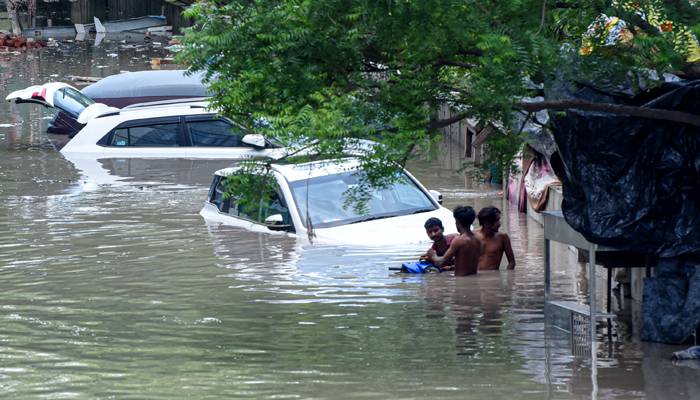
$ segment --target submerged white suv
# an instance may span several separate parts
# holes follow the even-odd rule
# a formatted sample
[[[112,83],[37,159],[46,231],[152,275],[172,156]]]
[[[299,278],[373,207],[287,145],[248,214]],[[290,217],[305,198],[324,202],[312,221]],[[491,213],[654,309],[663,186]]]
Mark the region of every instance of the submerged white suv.
[[[423,225],[430,216],[440,218],[446,228],[446,233],[456,233],[452,212],[441,206],[441,196],[438,192],[426,190],[408,171],[402,171],[395,182],[383,188],[371,190],[365,213],[358,212],[351,206],[345,208],[345,195],[348,190],[357,185],[362,173],[358,159],[348,158],[338,162],[318,161],[295,165],[271,164],[270,168],[277,193],[265,204],[261,204],[255,215],[248,215],[235,195],[228,197],[224,195],[226,187],[226,177],[236,172],[237,168],[229,168],[218,171],[214,174],[208,197],[200,213],[207,221],[236,226],[259,232],[283,231],[304,238],[311,236],[318,242],[374,246],[423,243],[429,241]]]
[[[97,103],[66,83],[49,83],[13,92],[5,99],[19,103],[35,103],[63,111],[85,126],[60,149],[61,153],[99,158],[117,157],[184,158],[240,159],[263,157],[278,158],[286,151],[261,135],[250,133],[229,119],[217,115],[216,111],[209,108],[207,100],[193,101],[189,99],[173,100],[133,105],[120,109]]]

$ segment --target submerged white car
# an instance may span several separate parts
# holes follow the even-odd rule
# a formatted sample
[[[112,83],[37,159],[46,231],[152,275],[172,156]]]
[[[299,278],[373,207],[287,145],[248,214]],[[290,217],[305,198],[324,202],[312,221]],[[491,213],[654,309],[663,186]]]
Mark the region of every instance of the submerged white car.
[[[218,116],[215,110],[209,109],[207,101],[195,101],[184,99],[131,105],[120,109],[97,103],[66,83],[49,83],[13,92],[5,98],[16,103],[35,103],[61,110],[83,126],[60,150],[63,154],[79,154],[97,158],[118,157],[241,159],[262,157],[275,158],[284,154],[284,150],[261,135],[250,133],[229,119]]]
[[[218,171],[214,174],[208,197],[200,214],[208,221],[236,226],[259,232],[283,231],[304,238],[314,236],[312,240],[325,243],[341,243],[372,246],[421,243],[429,241],[423,226],[427,218],[434,217],[441,219],[448,233],[456,233],[452,212],[441,206],[441,197],[439,193],[426,190],[411,174],[404,170],[395,182],[384,188],[372,190],[364,213],[357,213],[352,206],[344,208],[346,192],[357,185],[362,173],[357,159],[351,158],[339,162],[319,161],[295,165],[271,164],[271,171],[276,187],[276,193],[268,204],[261,204],[256,215],[247,215],[235,195],[225,198],[226,177],[236,172],[237,168],[229,168]]]

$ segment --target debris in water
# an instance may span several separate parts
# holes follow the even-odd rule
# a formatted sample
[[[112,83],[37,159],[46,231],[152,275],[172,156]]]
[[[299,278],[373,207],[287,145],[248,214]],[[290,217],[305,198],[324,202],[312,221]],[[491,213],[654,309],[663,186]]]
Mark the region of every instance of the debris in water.
[[[700,346],[693,346],[685,350],[674,352],[672,356],[672,360],[676,361],[683,360],[700,360]]]
[[[78,76],[70,75],[66,77],[72,81],[82,82],[93,83],[98,81],[103,78],[98,77],[82,76]]]
[[[6,52],[12,49],[19,49],[23,50],[35,48],[42,48],[47,46],[47,42],[40,40],[36,40],[33,38],[27,38],[10,34],[0,33],[0,51],[4,51]]]

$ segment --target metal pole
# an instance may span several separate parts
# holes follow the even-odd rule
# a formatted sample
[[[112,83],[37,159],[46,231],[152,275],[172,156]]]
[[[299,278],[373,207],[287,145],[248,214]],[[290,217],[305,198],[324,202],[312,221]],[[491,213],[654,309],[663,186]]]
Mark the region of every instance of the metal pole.
[[[551,278],[550,255],[550,240],[545,238],[544,243],[544,292],[545,304],[549,299],[550,294]]]
[[[589,294],[590,322],[591,326],[590,333],[590,338],[591,342],[595,341],[595,326],[597,312],[596,299],[596,276],[595,272],[596,258],[596,250],[597,246],[594,244],[589,245]]]
[[[596,260],[596,253],[597,245],[592,243],[589,245],[589,270],[590,322],[591,368],[591,377],[592,389],[591,398],[596,399],[598,394],[597,373],[597,353],[596,330],[596,318],[597,314],[596,299],[596,276],[595,272]]]

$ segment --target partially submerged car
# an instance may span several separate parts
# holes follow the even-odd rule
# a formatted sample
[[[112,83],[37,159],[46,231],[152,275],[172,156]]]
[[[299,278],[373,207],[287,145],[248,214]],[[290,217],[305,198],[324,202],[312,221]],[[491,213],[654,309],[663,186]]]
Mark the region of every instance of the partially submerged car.
[[[185,70],[152,70],[142,71],[126,72],[105,77],[94,83],[81,89],[81,93],[97,102],[103,103],[110,106],[122,108],[134,104],[149,102],[188,98],[200,98],[209,96],[210,92],[202,81],[204,73],[189,73]]]
[[[427,190],[407,171],[403,170],[394,182],[386,187],[371,189],[369,199],[366,203],[364,212],[359,211],[345,201],[347,193],[360,182],[363,174],[358,158],[348,158],[337,162],[317,161],[300,164],[270,164],[270,169],[276,193],[254,213],[248,213],[235,194],[236,188],[232,188],[233,196],[226,196],[227,177],[238,172],[237,168],[221,169],[214,174],[208,197],[200,213],[209,222],[228,224],[259,232],[285,232],[304,238],[312,237],[316,241],[328,243],[344,243],[358,245],[376,246],[420,243],[429,241],[422,224],[430,217],[441,218],[446,228],[446,233],[456,233],[452,212],[441,206],[441,194]]]
[[[149,102],[188,98],[190,99],[207,97],[210,93],[202,81],[204,73],[194,73],[190,74],[185,70],[162,70],[160,71],[138,71],[121,73],[106,77],[80,90],[72,88],[61,91],[66,83],[54,82],[32,87],[11,93],[6,99],[19,103],[34,102],[42,104],[47,103],[58,110],[54,118],[49,124],[47,131],[53,134],[74,135],[85,126],[77,120],[83,109],[94,103],[101,103],[108,106],[121,108],[134,104]],[[39,100],[40,96],[44,101],[32,101],[32,99]],[[63,99],[66,94],[70,95],[68,99]],[[76,100],[71,105],[70,100]]]
[[[86,154],[97,158],[112,157],[147,157],[241,159],[261,157],[279,157],[283,152],[278,145],[257,134],[250,133],[243,127],[209,109],[207,100],[193,101],[189,98],[131,105],[121,109],[94,102],[76,89],[64,83],[51,83],[13,92],[5,99],[19,103],[35,103],[60,110],[69,115],[84,126],[59,150],[65,154]]]

